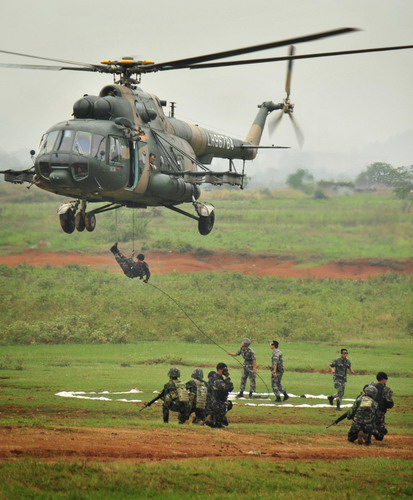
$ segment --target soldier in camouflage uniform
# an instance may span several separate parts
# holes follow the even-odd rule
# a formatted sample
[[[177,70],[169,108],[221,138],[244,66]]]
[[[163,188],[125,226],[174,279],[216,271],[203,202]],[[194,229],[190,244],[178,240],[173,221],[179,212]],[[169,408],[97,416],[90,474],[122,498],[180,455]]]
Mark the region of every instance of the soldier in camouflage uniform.
[[[208,378],[208,396],[207,411],[208,415],[205,424],[211,427],[218,428],[222,428],[228,424],[226,414],[232,407],[232,401],[227,401],[228,395],[233,389],[233,384],[229,376],[228,366],[224,363],[218,363],[216,367],[216,372],[210,372]]]
[[[376,439],[382,441],[384,437],[388,432],[385,426],[385,417],[387,410],[393,408],[394,404],[393,399],[393,391],[387,385],[388,375],[384,372],[378,372],[376,376],[376,380],[369,384],[377,389],[377,396],[376,400],[378,404],[378,409],[376,415],[376,420],[375,424],[377,432],[374,435]]]
[[[366,445],[371,445],[371,437],[375,432],[375,424],[378,407],[376,400],[378,391],[374,386],[369,385],[364,388],[363,392],[356,400],[352,407],[347,414],[347,418],[353,420],[353,423],[348,433],[348,440],[351,442],[358,440],[358,444],[363,444],[363,440]]]
[[[197,424],[195,423],[203,424],[205,420],[206,416],[207,395],[208,391],[208,387],[207,383],[203,379],[203,370],[199,368],[195,368],[191,376],[193,378],[186,383],[186,389],[188,390],[191,407],[190,413],[196,413],[192,423]]]
[[[180,369],[173,367],[168,371],[169,382],[165,384],[163,389],[159,396],[159,398],[163,400],[163,419],[164,423],[169,423],[169,411],[178,412],[178,423],[183,424],[189,419],[190,409],[189,395],[184,383],[179,380],[180,374]]]
[[[240,388],[240,392],[236,397],[238,398],[243,397],[247,379],[249,378],[250,382],[250,388],[249,397],[251,398],[256,390],[256,376],[257,368],[255,352],[253,350],[250,346],[251,342],[249,338],[244,338],[241,343],[240,349],[235,353],[228,352],[229,355],[233,356],[237,356],[242,355],[244,361],[242,366],[242,370]]]
[[[272,351],[271,362],[271,383],[273,391],[276,397],[275,402],[281,402],[281,393],[284,397],[285,402],[289,397],[285,388],[282,384],[282,379],[284,371],[283,360],[283,356],[282,352],[278,348],[280,343],[274,339],[270,345]]]
[[[110,249],[110,250],[114,255],[117,262],[127,277],[132,278],[138,277],[141,281],[145,277],[144,282],[147,283],[151,275],[149,268],[147,264],[144,260],[145,258],[143,254],[138,254],[135,262],[132,258],[128,258],[118,250],[118,245],[117,241]]]
[[[333,380],[334,386],[337,392],[334,395],[328,396],[328,400],[331,406],[333,403],[334,399],[336,399],[336,403],[337,411],[341,409],[340,407],[341,401],[343,397],[345,388],[345,384],[347,380],[347,372],[348,372],[354,375],[355,373],[352,369],[350,360],[347,358],[348,354],[348,350],[344,348],[341,351],[341,357],[336,359],[332,361],[328,367],[331,374],[333,374]]]

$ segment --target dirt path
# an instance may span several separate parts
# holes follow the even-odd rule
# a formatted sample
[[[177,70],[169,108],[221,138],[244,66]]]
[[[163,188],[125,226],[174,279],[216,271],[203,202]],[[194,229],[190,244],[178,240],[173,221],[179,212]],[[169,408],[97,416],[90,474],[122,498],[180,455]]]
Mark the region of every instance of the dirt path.
[[[322,266],[309,268],[300,268],[294,261],[278,259],[274,257],[254,257],[246,255],[238,255],[221,252],[215,252],[205,256],[201,256],[195,253],[169,253],[151,252],[146,255],[152,274],[165,274],[173,272],[188,273],[203,271],[228,271],[261,276],[273,276],[303,278],[307,277],[320,278],[339,278],[364,279],[389,272],[403,273],[413,275],[413,259],[396,260],[386,259],[355,259],[351,261],[334,261]],[[74,264],[108,269],[113,272],[121,272],[110,252],[104,255],[87,255],[76,253],[61,252],[57,253],[40,250],[28,250],[20,254],[0,256],[0,264],[16,266],[24,263],[35,266],[58,266]]]
[[[39,429],[4,427],[0,428],[0,460],[6,460],[29,457],[48,461],[85,459],[104,462],[108,461],[127,462],[168,460],[173,459],[231,457],[257,457],[275,460],[325,460],[364,457],[379,457],[413,459],[413,436],[387,436],[384,442],[375,442],[369,447],[348,443],[345,434],[339,436],[329,435],[318,436],[316,442],[301,436],[294,437],[287,443],[258,434],[235,433],[228,429],[218,430],[205,427],[194,430],[188,426],[145,429],[57,427],[53,429]]]

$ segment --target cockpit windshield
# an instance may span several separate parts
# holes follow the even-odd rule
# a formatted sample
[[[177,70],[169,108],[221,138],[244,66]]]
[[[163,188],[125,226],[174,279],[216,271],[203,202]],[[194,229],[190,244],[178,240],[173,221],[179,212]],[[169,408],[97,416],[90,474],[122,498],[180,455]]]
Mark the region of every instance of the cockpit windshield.
[[[86,156],[90,156],[101,159],[106,154],[106,140],[105,136],[98,134],[91,134],[90,132],[80,131],[76,131],[69,129],[63,130],[54,130],[44,135],[41,141],[39,152],[39,154],[46,154],[52,151],[67,152],[72,152]]]

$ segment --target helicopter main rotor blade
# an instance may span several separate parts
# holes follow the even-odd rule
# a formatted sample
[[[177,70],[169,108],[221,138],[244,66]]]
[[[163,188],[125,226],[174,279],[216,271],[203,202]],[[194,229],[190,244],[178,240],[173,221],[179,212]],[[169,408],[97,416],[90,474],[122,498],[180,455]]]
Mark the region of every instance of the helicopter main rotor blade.
[[[236,56],[249,53],[280,47],[311,41],[352,32],[360,30],[356,28],[342,28],[340,29],[332,30],[310,35],[278,41],[237,49],[188,58],[149,65],[142,67],[142,72],[162,71],[166,70],[179,69],[190,67],[199,63]]]
[[[87,67],[66,67],[60,66],[40,65],[18,64],[4,63],[0,63],[0,67],[4,68],[17,69],[43,70],[58,71],[64,70],[83,71],[97,71],[96,69]]]
[[[291,91],[291,80],[293,63],[293,59],[289,59],[288,62],[287,72],[286,79],[285,90],[287,95],[287,99],[288,99]],[[292,44],[290,47],[289,55],[290,57],[294,56],[295,52],[295,48]]]
[[[256,64],[273,62],[293,60],[316,58],[336,56],[365,53],[402,50],[407,49],[412,49],[413,45],[405,45],[403,46],[397,46],[363,49],[329,52],[309,54],[276,57],[234,61],[199,64],[189,66],[189,69],[200,69],[222,67],[241,65]]]
[[[94,65],[89,63],[77,62],[45,57],[26,54],[15,52],[3,50],[0,50],[0,53],[8,54],[10,55],[14,55],[36,59],[67,64],[69,64],[86,67],[93,68],[95,68],[99,65]]]

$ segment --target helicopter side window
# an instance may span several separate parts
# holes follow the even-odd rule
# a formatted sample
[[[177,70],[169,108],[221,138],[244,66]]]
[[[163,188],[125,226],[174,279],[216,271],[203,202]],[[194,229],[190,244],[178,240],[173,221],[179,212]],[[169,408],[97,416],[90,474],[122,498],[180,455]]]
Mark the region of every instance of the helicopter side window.
[[[40,147],[39,150],[39,155],[48,153],[53,150],[59,132],[60,131],[56,130],[48,133],[44,135],[41,141]]]
[[[92,150],[91,155],[96,158],[101,159],[102,159],[105,153],[106,145],[106,143],[105,136],[95,134],[93,135],[92,144]]]
[[[91,141],[92,135],[88,132],[79,131],[76,133],[75,140],[73,146],[73,150],[78,153],[82,155],[90,155],[91,149]]]
[[[74,133],[72,130],[67,129],[62,131],[60,135],[55,148],[56,150],[65,151],[70,151],[72,148],[72,144]]]
[[[110,137],[109,146],[109,164],[118,163],[123,163],[127,164],[130,159],[130,153],[129,148],[127,142],[123,139],[119,137]]]
[[[109,152],[109,163],[119,163],[120,161],[120,146],[118,138],[114,137],[110,137]]]

